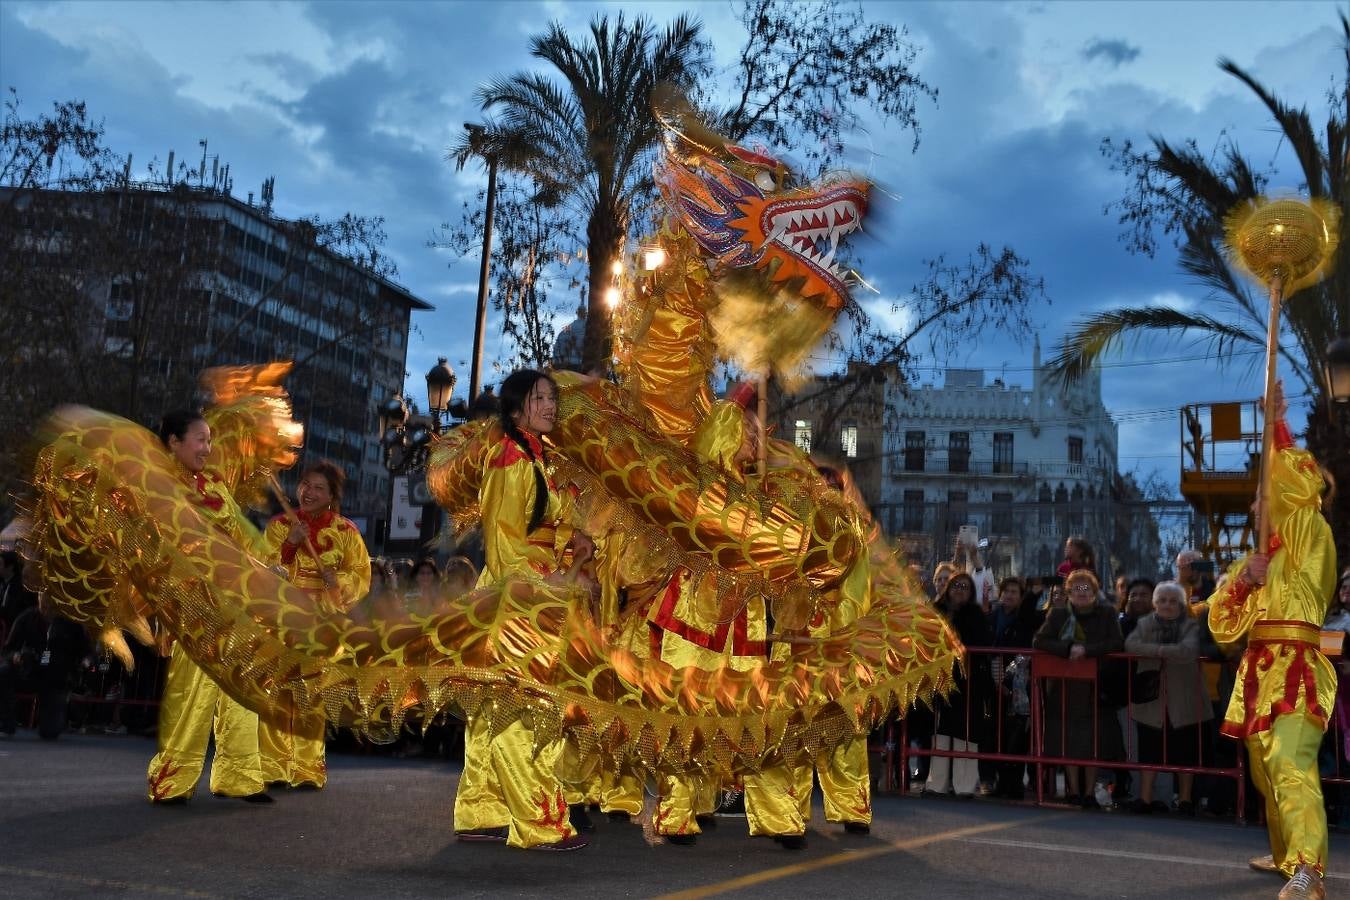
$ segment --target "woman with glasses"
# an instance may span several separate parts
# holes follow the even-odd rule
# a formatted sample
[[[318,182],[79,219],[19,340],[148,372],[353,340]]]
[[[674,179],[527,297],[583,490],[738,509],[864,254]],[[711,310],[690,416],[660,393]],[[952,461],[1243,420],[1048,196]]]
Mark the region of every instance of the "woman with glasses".
[[[1046,685],[1044,746],[1045,756],[1088,760],[1116,761],[1124,758],[1123,740],[1114,710],[1101,701],[1095,673],[1084,673],[1086,677],[1051,681]],[[1033,643],[1033,648],[1075,661],[1095,660],[1122,649],[1123,643],[1117,611],[1112,607],[1098,602],[1099,585],[1095,576],[1085,569],[1076,569],[1065,578],[1066,605],[1051,609]],[[1093,794],[1095,767],[1066,766],[1066,799],[1087,808],[1098,808],[1098,803]]]

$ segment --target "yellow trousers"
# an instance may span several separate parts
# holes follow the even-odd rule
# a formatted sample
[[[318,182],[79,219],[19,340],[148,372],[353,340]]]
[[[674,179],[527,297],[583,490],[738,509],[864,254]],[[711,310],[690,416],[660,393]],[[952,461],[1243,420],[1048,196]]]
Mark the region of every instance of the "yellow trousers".
[[[871,824],[870,781],[866,736],[858,736],[829,751],[819,754],[813,764],[773,766],[745,778],[746,811],[750,835],[799,835],[804,833],[811,816],[811,798],[814,772],[821,785],[827,822]]]
[[[1323,875],[1328,849],[1328,831],[1318,766],[1318,753],[1325,727],[1312,718],[1297,713],[1277,716],[1268,730],[1251,735],[1245,739],[1253,782],[1264,797],[1268,834],[1274,862],[1286,877],[1291,877],[1300,864],[1311,864]]]
[[[534,755],[532,730],[518,719],[494,738],[490,736],[490,712],[485,710],[468,721],[465,734],[465,761],[455,797],[454,822],[457,832],[505,827],[509,829],[507,845],[523,848],[558,842],[576,834],[570,826],[567,795],[554,770],[563,745],[557,741]]]
[[[207,749],[214,730],[215,751],[211,769],[210,788],[212,792],[233,797],[242,797],[261,792],[264,787],[259,755],[257,715],[231,699],[189,658],[180,645],[174,645],[160,707],[158,738],[159,751],[148,766],[148,796],[153,801],[191,795],[202,773]]]
[[[602,771],[600,778],[599,802],[603,812],[623,812],[634,818],[641,814],[644,798],[644,780],[626,769],[617,772],[609,770]]]
[[[258,739],[263,778],[266,783],[283,782],[293,787],[308,783],[322,789],[326,783],[326,760],[325,739],[326,725],[322,724],[306,730],[292,722],[291,726],[284,729],[260,722]]]
[[[656,833],[664,835],[696,835],[702,832],[696,818],[712,814],[716,809],[719,798],[718,782],[709,777],[673,777],[665,776],[660,779],[661,792],[655,816],[654,828]]]

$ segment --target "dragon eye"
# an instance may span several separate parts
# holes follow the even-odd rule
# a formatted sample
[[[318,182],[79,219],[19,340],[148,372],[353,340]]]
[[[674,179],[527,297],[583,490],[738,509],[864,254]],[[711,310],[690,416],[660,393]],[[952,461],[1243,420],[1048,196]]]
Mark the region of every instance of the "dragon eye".
[[[776,188],[776,182],[771,172],[760,170],[754,177],[755,184],[762,190],[771,191]]]

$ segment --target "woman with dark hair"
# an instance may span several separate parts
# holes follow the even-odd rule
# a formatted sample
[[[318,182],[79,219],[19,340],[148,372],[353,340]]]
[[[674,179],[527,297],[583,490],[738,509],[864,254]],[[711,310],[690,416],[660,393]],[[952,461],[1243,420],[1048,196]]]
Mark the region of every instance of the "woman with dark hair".
[[[547,374],[524,369],[509,376],[501,385],[499,420],[504,435],[487,456],[479,492],[485,559],[480,585],[510,578],[566,584],[573,578],[564,568],[564,556],[570,548],[574,568],[591,557],[595,548],[589,538],[571,528],[571,495],[555,488],[542,436],[553,430],[557,407],[557,386]],[[589,843],[567,821],[565,791],[554,771],[562,746],[556,742],[535,753],[531,726],[519,718],[493,737],[490,710],[466,710],[465,764],[456,795],[454,816],[457,838],[469,841],[504,841],[514,847],[559,850],[580,849]]]
[[[405,605],[408,614],[426,617],[434,615],[441,611],[446,600],[446,594],[443,583],[441,570],[434,559],[428,557],[419,560],[413,567],[411,574],[411,585],[405,596]]]
[[[1002,689],[999,696],[1000,742],[993,746],[995,752],[1011,755],[1024,755],[1030,752],[1030,732],[1029,657],[1024,653],[1009,652],[994,658],[992,680]],[[992,647],[1028,651],[1043,620],[1043,614],[1027,596],[1025,583],[1017,576],[1004,577],[998,587],[998,602],[987,614]],[[994,795],[1021,801],[1024,795],[1024,781],[1029,765],[1021,762],[999,762],[992,766],[995,776]]]
[[[265,561],[282,569],[290,582],[305,591],[313,599],[317,608],[326,612],[346,612],[365,595],[370,579],[370,560],[358,527],[339,513],[346,474],[332,461],[322,460],[305,468],[296,491],[296,509],[273,517],[264,532]],[[306,732],[298,731],[293,720],[287,728],[262,723],[258,736],[265,782],[318,790],[327,783],[323,724]]]
[[[152,802],[163,804],[184,803],[190,798],[201,773],[213,731],[215,744],[210,783],[213,795],[235,797],[251,802],[271,803],[272,798],[265,793],[259,753],[259,717],[229,697],[175,643],[161,701],[158,734],[159,751],[151,761],[148,772],[148,795]],[[211,450],[211,428],[199,412],[183,410],[165,414],[158,432],[190,499],[200,514],[241,546],[263,557],[261,538],[243,514],[226,485],[207,465]]]
[[[959,668],[953,676],[954,687],[946,697],[935,697],[933,703],[935,718],[933,750],[968,751],[977,752],[985,730],[992,684],[988,654],[976,654],[967,656],[966,667],[969,679]],[[975,582],[968,573],[953,574],[934,604],[955,630],[965,647],[989,647],[991,640],[988,621],[975,599]],[[963,798],[973,797],[979,783],[978,761],[974,758],[934,756],[931,761],[925,792],[942,794],[952,792]]]
[[[1156,583],[1146,578],[1136,578],[1129,583],[1124,594],[1120,599],[1120,608],[1119,619],[1122,635],[1127,639],[1133,631],[1139,620],[1153,613],[1154,606],[1153,595]]]

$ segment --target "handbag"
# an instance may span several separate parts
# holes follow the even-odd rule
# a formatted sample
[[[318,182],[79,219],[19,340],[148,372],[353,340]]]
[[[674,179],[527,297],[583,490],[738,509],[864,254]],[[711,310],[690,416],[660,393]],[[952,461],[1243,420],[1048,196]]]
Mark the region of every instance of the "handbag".
[[[1157,700],[1160,694],[1161,680],[1161,669],[1140,670],[1136,669],[1131,678],[1131,703],[1145,703]]]

